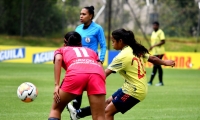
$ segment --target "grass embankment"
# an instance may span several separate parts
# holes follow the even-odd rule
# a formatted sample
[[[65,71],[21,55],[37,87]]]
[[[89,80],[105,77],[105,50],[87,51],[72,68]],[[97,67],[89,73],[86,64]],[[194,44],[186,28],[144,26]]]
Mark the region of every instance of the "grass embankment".
[[[166,42],[165,47],[166,51],[175,52],[200,52],[200,41],[198,42],[197,43],[196,38],[192,37],[188,38],[170,37],[166,37]],[[144,38],[140,36],[136,36],[136,39],[138,39],[138,41],[142,43],[145,47],[149,48],[148,44],[147,43]],[[150,40],[150,37],[147,38]]]
[[[8,45],[23,46],[41,46],[52,47],[56,47],[62,45],[63,39],[64,38],[53,38],[55,39],[44,37],[33,37],[27,36],[29,37],[23,37],[23,38],[19,36],[12,36],[0,35],[0,45]]]
[[[10,45],[27,46],[39,46],[56,47],[61,46],[63,42],[63,38],[59,38],[43,37],[24,37],[22,38],[18,36],[14,36],[0,35],[0,45]],[[166,51],[179,52],[196,52],[194,51],[200,52],[200,41],[198,42],[197,43],[196,38],[192,37],[188,38],[168,37],[166,37],[166,43],[165,45]],[[149,48],[148,44],[142,36],[136,36],[136,39],[146,47]],[[110,49],[112,49],[111,43],[110,45]],[[150,38],[148,35],[148,39]]]

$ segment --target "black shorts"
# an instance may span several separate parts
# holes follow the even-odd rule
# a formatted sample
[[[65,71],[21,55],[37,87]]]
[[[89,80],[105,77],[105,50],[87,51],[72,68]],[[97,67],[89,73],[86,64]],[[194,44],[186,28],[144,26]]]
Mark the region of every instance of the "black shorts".
[[[117,90],[112,96],[113,100],[112,101],[117,110],[123,114],[126,112],[138,103],[141,101],[127,94],[123,93],[122,89],[121,88]]]

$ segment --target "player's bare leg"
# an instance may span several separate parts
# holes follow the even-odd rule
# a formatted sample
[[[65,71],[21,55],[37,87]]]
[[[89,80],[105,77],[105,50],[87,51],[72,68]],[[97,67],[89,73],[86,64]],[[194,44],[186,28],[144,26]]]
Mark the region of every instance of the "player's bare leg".
[[[105,110],[105,116],[106,120],[114,120],[114,116],[118,111],[112,102],[110,102],[110,105],[109,103]]]
[[[105,95],[103,94],[99,95],[90,95],[88,96],[89,98],[90,107],[92,115],[93,120],[105,120]]]
[[[50,113],[49,118],[56,118],[60,119],[61,118],[61,114],[66,105],[77,96],[77,95],[69,93],[67,93],[63,91],[60,89],[59,92],[60,98],[60,102],[56,103],[56,102],[54,99]]]
[[[113,99],[111,95],[105,102],[105,108],[110,104]]]

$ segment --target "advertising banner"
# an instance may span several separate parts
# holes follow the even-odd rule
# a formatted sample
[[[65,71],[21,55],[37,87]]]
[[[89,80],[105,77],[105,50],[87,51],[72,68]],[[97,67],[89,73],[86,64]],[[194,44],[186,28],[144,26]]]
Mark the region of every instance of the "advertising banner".
[[[0,62],[4,62],[19,63],[52,63],[53,59],[54,51],[56,48],[48,47],[33,47],[17,46],[0,46]]]
[[[20,63],[26,63],[41,64],[45,63],[46,64],[51,64],[53,63],[53,59],[54,51],[58,48],[54,47],[36,47],[16,46],[1,46],[0,44],[0,62]],[[200,53],[188,52],[165,52],[167,53],[163,56],[163,60],[175,60],[176,64],[177,65],[173,68],[186,69],[200,69]],[[104,66],[106,66],[111,63],[113,59],[119,52],[119,51],[112,50],[107,52],[106,53],[104,64]],[[149,62],[145,64],[147,68],[151,68],[153,65]],[[167,67],[163,66],[165,68],[169,68],[171,67]]]
[[[200,69],[200,53],[186,52],[165,52],[167,53],[163,56],[163,60],[174,60],[176,64],[174,68],[187,69]],[[146,67],[150,67],[154,66],[152,64],[148,62],[146,65]],[[168,68],[170,67],[163,66],[163,67]]]
[[[174,60],[176,62],[176,66],[173,68],[184,69],[200,69],[200,53],[188,52],[165,52],[167,53],[163,56],[163,60]],[[110,64],[111,63],[113,58],[120,52],[118,51],[116,51],[112,50],[114,51],[109,51],[108,58],[108,64]],[[151,68],[153,66],[149,61],[147,64],[146,62],[146,67],[149,68]],[[165,68],[169,68],[171,67],[162,66]]]
[[[0,62],[20,63],[26,63],[41,64],[45,63],[46,64],[51,64],[53,63],[54,51],[58,48],[54,47],[34,47],[16,46],[1,46],[0,44]],[[104,62],[104,66],[107,66],[108,60],[108,54],[106,51],[106,54]]]

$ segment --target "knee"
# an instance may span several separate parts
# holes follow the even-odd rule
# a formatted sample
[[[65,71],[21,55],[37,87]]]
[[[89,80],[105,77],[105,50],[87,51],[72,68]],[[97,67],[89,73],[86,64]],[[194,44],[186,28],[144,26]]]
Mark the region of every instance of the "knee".
[[[112,115],[111,114],[106,108],[105,113],[105,117],[108,118],[108,117]]]
[[[115,112],[114,114],[111,110],[105,109],[105,117],[107,118],[111,116],[114,116]]]
[[[105,102],[106,105],[110,103],[110,100],[108,98]]]
[[[111,98],[110,98],[106,100],[105,103],[105,107],[107,107],[108,103],[109,105],[112,100]]]
[[[109,112],[106,108],[105,110],[105,114],[109,114]]]
[[[115,114],[115,113],[110,112],[112,111],[105,110],[105,118],[109,120],[112,119],[113,119],[113,118]]]

